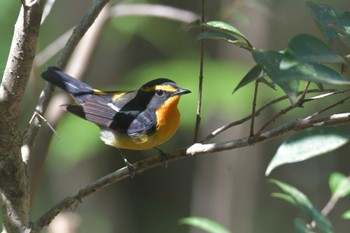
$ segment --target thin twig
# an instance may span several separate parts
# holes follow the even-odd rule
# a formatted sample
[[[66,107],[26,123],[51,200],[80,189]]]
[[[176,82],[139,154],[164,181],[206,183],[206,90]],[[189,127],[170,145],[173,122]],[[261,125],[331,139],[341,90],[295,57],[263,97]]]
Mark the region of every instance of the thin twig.
[[[239,125],[251,119],[252,115],[249,115],[241,119],[222,126],[211,133],[200,142],[205,143],[209,141],[215,137],[219,134],[237,125]],[[348,89],[340,91],[336,91],[333,89],[322,90],[316,89],[312,89],[307,92],[308,94],[315,93],[332,92],[330,93],[326,93],[322,98],[330,96],[334,94],[340,94],[350,92],[350,89]],[[255,112],[255,117],[261,114],[262,111],[275,104],[285,100],[289,98],[286,94],[285,96],[280,97],[273,100],[261,107]],[[303,90],[297,93],[299,95],[303,94]],[[305,103],[307,100],[311,101],[312,99],[305,99]]]
[[[345,103],[346,100],[350,99],[350,96],[348,96],[344,98],[331,105],[324,108],[307,117],[307,119],[311,119],[317,116],[318,115],[322,114],[322,113],[327,111],[341,104]]]
[[[259,82],[259,80],[256,80],[255,83],[254,96],[253,98],[252,109],[250,130],[250,135],[248,136],[253,137],[254,135],[254,126],[256,111],[256,104],[258,92]]]
[[[255,135],[256,136],[258,136],[278,119],[278,118],[292,110],[298,107],[302,107],[305,102],[305,97],[308,92],[308,87],[309,89],[310,82],[308,82],[307,81],[306,86],[302,92],[302,93],[299,99],[296,103],[289,106],[281,110],[266,122],[258,131]]]
[[[204,40],[201,40],[200,43],[200,62],[199,81],[199,89],[197,105],[196,119],[194,137],[194,142],[197,142],[199,138],[199,131],[201,119],[202,98],[203,91],[202,86],[203,88],[203,83],[204,75],[203,77],[204,61]],[[202,16],[201,20],[203,24],[205,21],[205,0],[202,0]],[[204,28],[201,28],[202,32],[204,31]]]
[[[309,87],[311,83],[309,80],[306,84],[305,88],[302,94],[297,103],[298,105],[299,103],[299,107],[302,107],[303,102],[304,103],[306,95],[308,92]]]

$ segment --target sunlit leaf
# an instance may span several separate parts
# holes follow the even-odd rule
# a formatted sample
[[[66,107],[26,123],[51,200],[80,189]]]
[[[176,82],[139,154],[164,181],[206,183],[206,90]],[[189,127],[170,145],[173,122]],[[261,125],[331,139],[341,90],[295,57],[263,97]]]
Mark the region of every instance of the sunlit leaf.
[[[329,185],[333,196],[340,197],[342,198],[350,194],[350,181],[347,177],[340,173],[339,173],[335,172],[337,173],[332,173],[329,180]]]
[[[246,37],[239,30],[233,26],[227,23],[220,21],[208,21],[210,22],[203,23],[202,26],[206,31],[201,33],[198,38],[201,39],[219,39],[236,45],[246,49],[250,51],[252,50],[252,47],[250,43]]]
[[[301,132],[297,133],[290,138],[285,141],[278,149],[276,153],[271,161],[268,166],[265,174],[269,175],[273,169],[284,164],[293,163],[303,161],[326,153],[334,150],[340,147],[349,142],[350,134],[347,130],[343,128],[321,127],[316,128],[308,129]]]
[[[337,63],[344,62],[343,58],[332,51],[327,45],[317,38],[311,35],[307,34],[299,34],[293,38],[289,44],[287,49],[281,62],[280,67],[282,69],[287,69],[299,63]]]
[[[244,38],[246,41],[246,38],[238,29],[231,25],[227,23],[220,21],[210,21],[203,24],[203,26],[204,28],[209,29],[219,30],[220,31],[225,32],[232,35],[233,36]]]
[[[199,217],[193,216],[194,217],[189,217],[181,219],[179,221],[180,224],[184,224],[196,227],[201,229],[207,232],[212,233],[230,233],[230,231],[221,225],[216,222],[213,221],[206,218]]]

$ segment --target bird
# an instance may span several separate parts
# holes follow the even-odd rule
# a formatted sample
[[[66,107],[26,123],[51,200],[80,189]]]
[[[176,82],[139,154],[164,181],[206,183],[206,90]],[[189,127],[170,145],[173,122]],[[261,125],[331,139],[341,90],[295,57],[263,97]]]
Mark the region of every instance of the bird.
[[[139,150],[145,150],[155,148],[165,142],[173,136],[179,127],[180,118],[180,114],[177,107],[181,96],[192,91],[181,88],[172,80],[165,78],[158,78],[150,81],[142,85],[139,89],[130,91],[104,91],[92,88],[91,86],[81,81],[74,78],[63,71],[56,67],[49,67],[41,75],[43,79],[65,91],[75,100],[75,104],[66,104],[62,105],[63,109],[79,117],[95,124],[100,127],[100,138],[106,144],[120,149]],[[124,157],[125,162],[130,165]]]

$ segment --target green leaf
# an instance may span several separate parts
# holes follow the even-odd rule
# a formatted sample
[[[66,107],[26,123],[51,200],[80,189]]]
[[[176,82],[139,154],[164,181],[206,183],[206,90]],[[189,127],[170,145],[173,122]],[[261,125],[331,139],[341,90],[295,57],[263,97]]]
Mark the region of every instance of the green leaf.
[[[292,80],[288,81],[282,81],[275,83],[278,85],[282,88],[282,89],[287,95],[291,103],[291,104],[295,104],[297,101],[297,95],[300,82],[297,80]]]
[[[256,80],[261,77],[262,77],[263,73],[261,67],[259,65],[255,65],[243,78],[236,87],[233,92],[233,93],[239,89],[240,88]]]
[[[210,21],[203,24],[203,28],[210,29],[224,32],[226,33],[236,37],[240,37],[246,40],[247,40],[245,36],[239,30],[233,26],[227,23],[220,21]]]
[[[334,196],[342,198],[350,194],[350,181],[347,177],[340,173],[335,172],[337,173],[332,173],[329,180],[329,185],[332,192],[332,196]]]
[[[315,208],[312,209],[313,215],[313,219],[316,223],[317,228],[320,229],[321,232],[326,233],[334,233],[332,225],[328,218],[323,215],[320,211]]]
[[[297,205],[297,203],[293,197],[288,194],[283,193],[279,193],[275,192],[271,194],[272,197],[281,199],[286,201],[292,204],[293,205]]]
[[[296,101],[299,84],[299,80],[287,79],[283,80],[281,77],[283,73],[279,66],[281,61],[283,57],[283,53],[271,50],[253,50],[253,57],[256,62],[264,71],[271,80],[283,89],[284,93],[285,92],[293,105]]]
[[[189,217],[181,219],[179,221],[180,224],[185,224],[193,226],[201,229],[207,232],[212,233],[230,233],[230,231],[221,225],[213,221],[206,218],[198,217],[196,217],[192,216],[194,217]]]
[[[309,200],[304,194],[294,187],[290,185],[274,179],[270,179],[269,182],[277,186],[289,196],[295,200],[292,202],[287,199],[284,200],[286,200],[294,205],[298,207],[300,207],[304,214],[309,216],[310,218],[312,215],[310,209],[312,208],[312,204]]]
[[[349,210],[345,212],[344,212],[342,216],[343,219],[350,219],[350,210]]]
[[[252,50],[252,46],[248,40],[238,29],[227,23],[220,21],[208,21],[210,22],[203,23],[202,26],[207,31],[202,33],[197,37],[200,39],[219,39],[236,45],[246,49],[250,51]]]
[[[320,64],[303,63],[299,63],[295,65],[288,69],[284,70],[280,74],[274,81],[279,82],[295,80],[301,80],[314,82],[326,84],[339,85],[350,85],[350,81],[344,80],[342,76],[334,70],[324,65]]]
[[[246,41],[238,39],[229,34],[223,32],[217,31],[209,30],[199,34],[197,38],[200,39],[209,39],[218,40],[222,40],[229,43],[245,48],[249,47],[249,45]]]
[[[272,160],[270,162],[266,170],[265,174],[269,175],[273,169],[284,164],[293,163],[302,161],[321,155],[339,148],[340,147],[349,142],[350,134],[347,130],[343,128],[325,127],[318,127],[316,128],[308,129],[298,133],[294,135],[290,138],[285,141],[278,149]]]
[[[296,218],[294,223],[295,225],[295,229],[297,233],[315,233],[315,232],[310,230],[307,225],[304,221],[298,218]]]
[[[307,34],[301,34],[294,37],[289,44],[287,49],[281,62],[280,67],[282,70],[287,69],[299,63],[340,63],[345,61],[342,58],[342,57],[333,52],[327,45],[317,38],[311,35]]]
[[[311,12],[316,23],[321,31],[327,39],[331,42],[335,39],[339,39],[344,41],[343,37],[350,34],[350,12],[346,11],[342,11],[338,9],[332,7],[326,4],[317,3],[312,1],[307,1],[307,5]]]
[[[313,221],[315,222],[317,227],[321,232],[326,233],[331,233],[333,232],[331,223],[330,222],[324,215],[322,215],[320,211],[314,207],[305,194],[304,194],[294,187],[290,185],[274,179],[269,180],[271,183],[276,185],[288,195],[295,200],[294,201],[294,202],[287,201],[298,207],[303,213],[307,218],[308,223],[309,222]]]
[[[219,40],[223,40],[230,43],[235,43],[233,42],[240,40],[235,37],[231,35],[220,31],[209,30],[204,32],[203,32],[199,34],[197,38],[200,39],[210,39]]]

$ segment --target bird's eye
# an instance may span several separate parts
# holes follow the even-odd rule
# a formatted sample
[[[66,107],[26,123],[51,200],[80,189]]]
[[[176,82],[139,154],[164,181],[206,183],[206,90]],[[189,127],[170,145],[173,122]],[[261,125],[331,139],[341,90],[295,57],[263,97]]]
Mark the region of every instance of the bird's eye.
[[[156,90],[156,95],[160,97],[164,95],[164,91],[162,90]]]

